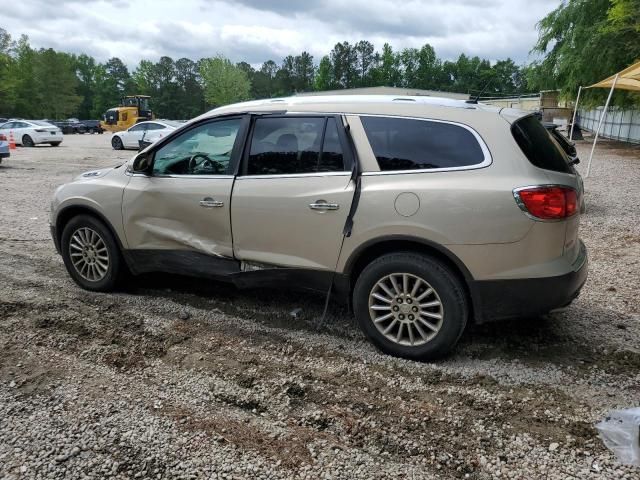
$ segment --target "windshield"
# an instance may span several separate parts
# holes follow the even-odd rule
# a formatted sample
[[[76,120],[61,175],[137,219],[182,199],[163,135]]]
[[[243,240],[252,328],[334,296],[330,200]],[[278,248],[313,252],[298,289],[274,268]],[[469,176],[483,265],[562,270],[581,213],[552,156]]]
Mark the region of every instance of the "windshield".
[[[149,109],[149,100],[146,98],[142,98],[141,97],[139,106],[140,110],[144,111],[148,111]]]

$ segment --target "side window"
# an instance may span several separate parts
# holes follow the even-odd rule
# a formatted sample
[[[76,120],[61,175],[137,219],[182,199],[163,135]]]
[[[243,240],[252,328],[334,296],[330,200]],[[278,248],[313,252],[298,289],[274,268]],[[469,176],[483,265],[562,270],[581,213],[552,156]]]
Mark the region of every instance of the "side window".
[[[483,150],[472,132],[460,126],[451,124],[424,120],[398,118],[361,116],[361,120],[371,146],[382,171],[446,168],[452,168],[476,165],[482,163],[485,159]]]
[[[242,119],[230,119],[217,121],[200,125],[185,132],[175,138],[158,150],[155,154],[152,175],[214,175],[227,174],[235,141],[241,125]]]
[[[128,113],[126,112],[122,112],[121,116],[121,120],[123,121],[127,121],[128,119]]]
[[[142,131],[147,129],[147,124],[140,124],[134,126],[129,129],[130,132],[135,132]]]
[[[248,159],[246,171],[247,175],[279,175],[336,171],[344,171],[342,152],[339,140],[337,127],[334,118],[314,117],[277,117],[273,118],[258,118],[255,122]],[[326,137],[323,142],[325,124],[327,129]]]

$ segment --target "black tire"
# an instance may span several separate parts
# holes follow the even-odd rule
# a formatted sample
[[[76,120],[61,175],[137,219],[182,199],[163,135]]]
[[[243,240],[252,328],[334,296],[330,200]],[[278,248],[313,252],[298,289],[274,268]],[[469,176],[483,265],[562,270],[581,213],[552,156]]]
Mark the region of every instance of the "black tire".
[[[111,141],[112,146],[114,150],[123,150],[124,148],[122,141],[119,136],[114,136]]]
[[[114,290],[121,279],[126,273],[126,268],[124,264],[120,250],[110,230],[101,221],[94,217],[89,215],[78,215],[70,220],[65,226],[63,230],[60,243],[63,260],[68,273],[77,284],[84,289],[94,291],[106,292]],[[103,243],[106,248],[108,257],[108,264],[103,277],[95,281],[91,281],[83,276],[72,262],[71,253],[72,248],[70,244],[73,236],[77,231],[84,228],[87,228],[93,231],[102,239]],[[72,251],[77,252],[76,247]]]
[[[22,138],[22,146],[25,147],[34,147],[35,145],[32,139],[29,135],[24,135]]]
[[[62,143],[60,142],[50,142],[50,145],[53,147],[57,147]]]
[[[92,134],[92,135],[96,133],[95,129],[94,128],[90,128],[88,132],[88,133]]]
[[[452,350],[463,333],[469,314],[465,289],[458,277],[446,264],[432,257],[412,252],[399,252],[379,257],[366,266],[357,279],[353,293],[353,305],[355,315],[360,327],[373,344],[385,353],[395,356],[416,360],[431,360],[444,356]],[[369,297],[378,282],[389,275],[407,273],[413,278],[418,277],[428,284],[436,293],[442,309],[442,318],[440,328],[434,336],[421,345],[404,345],[391,340],[376,327],[369,309]],[[405,326],[403,331],[408,333],[409,327]]]

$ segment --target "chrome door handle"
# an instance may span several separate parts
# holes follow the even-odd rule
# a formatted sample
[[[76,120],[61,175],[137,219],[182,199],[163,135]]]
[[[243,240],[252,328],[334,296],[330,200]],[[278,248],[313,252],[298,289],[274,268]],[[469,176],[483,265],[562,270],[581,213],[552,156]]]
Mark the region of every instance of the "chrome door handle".
[[[210,208],[223,207],[224,203],[222,201],[218,201],[213,199],[209,197],[207,197],[202,200],[199,203],[200,206],[206,208]]]
[[[323,200],[319,200],[314,203],[309,204],[309,208],[313,210],[325,211],[334,210],[338,210],[339,208],[339,204],[333,203],[327,203],[327,202]]]

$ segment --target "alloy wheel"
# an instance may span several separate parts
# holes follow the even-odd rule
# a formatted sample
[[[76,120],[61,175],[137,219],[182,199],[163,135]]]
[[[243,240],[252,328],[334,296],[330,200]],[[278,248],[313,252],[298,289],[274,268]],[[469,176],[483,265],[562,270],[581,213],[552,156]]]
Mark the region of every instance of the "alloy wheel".
[[[440,297],[433,287],[423,279],[410,273],[394,273],[384,277],[374,284],[369,295],[369,315],[376,328],[389,340],[398,344],[410,346],[417,346],[425,344],[434,338],[443,326],[444,310]]]
[[[69,241],[69,254],[73,265],[75,269],[82,278],[91,282],[97,282],[103,279],[108,272],[110,259],[107,247],[101,236],[93,229],[87,227],[83,227],[76,230],[71,237]]]

